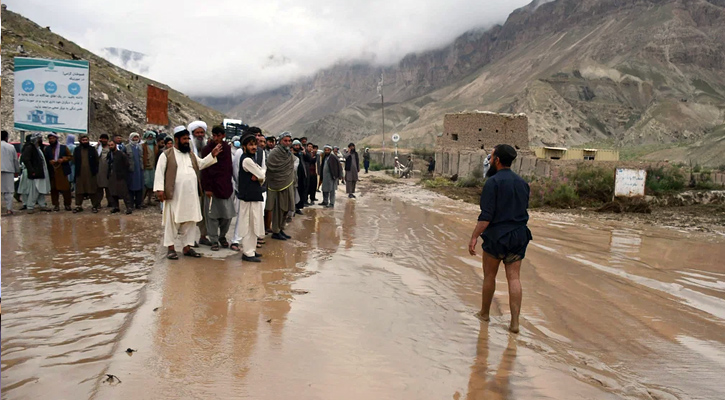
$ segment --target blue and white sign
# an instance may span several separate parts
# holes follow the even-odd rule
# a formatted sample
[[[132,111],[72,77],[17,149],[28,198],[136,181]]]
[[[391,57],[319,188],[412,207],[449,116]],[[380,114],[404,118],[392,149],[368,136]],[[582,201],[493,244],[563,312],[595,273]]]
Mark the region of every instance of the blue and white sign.
[[[88,132],[88,100],[90,73],[88,61],[70,60],[58,60],[27,58],[15,57],[14,128],[19,130],[34,131],[52,131],[78,134]]]

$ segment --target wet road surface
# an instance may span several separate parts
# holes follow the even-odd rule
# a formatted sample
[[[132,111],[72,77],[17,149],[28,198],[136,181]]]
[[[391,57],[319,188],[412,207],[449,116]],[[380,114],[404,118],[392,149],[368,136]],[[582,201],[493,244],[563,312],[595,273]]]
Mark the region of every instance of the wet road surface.
[[[480,308],[481,260],[467,255],[467,243],[477,215],[476,208],[403,184],[363,189],[357,200],[341,199],[335,210],[311,208],[287,230],[295,239],[285,242],[267,241],[262,264],[242,263],[237,252],[203,250],[207,259],[166,261],[159,245],[159,218],[155,215],[124,217],[60,214],[12,217],[2,220],[2,275],[6,303],[2,326],[2,398],[187,399],[239,398],[262,399],[522,399],[541,398],[564,399],[719,399],[723,392],[721,376],[725,375],[725,253],[725,240],[653,228],[641,229],[596,221],[535,214],[531,223],[534,239],[522,268],[523,299],[521,335],[510,335],[505,275],[500,271],[490,324],[482,323],[473,315]],[[105,374],[115,374],[122,382],[104,383]]]

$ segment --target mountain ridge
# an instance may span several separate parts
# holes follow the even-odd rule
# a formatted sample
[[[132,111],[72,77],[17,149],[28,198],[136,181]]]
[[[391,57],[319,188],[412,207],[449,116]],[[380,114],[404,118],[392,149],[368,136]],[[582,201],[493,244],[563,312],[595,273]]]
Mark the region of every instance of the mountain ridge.
[[[718,0],[558,0],[547,2],[534,2],[511,13],[503,25],[467,32],[445,48],[407,56],[394,66],[382,68],[385,75],[385,131],[401,133],[401,146],[432,146],[441,129],[445,112],[481,110],[528,113],[530,118],[530,137],[533,145],[575,145],[597,142],[615,146],[678,142],[701,139],[725,121],[725,9]],[[381,127],[380,99],[376,90],[381,68],[359,64],[339,64],[305,80],[273,90],[227,102],[224,110],[274,132],[287,129],[326,141],[379,143]]]

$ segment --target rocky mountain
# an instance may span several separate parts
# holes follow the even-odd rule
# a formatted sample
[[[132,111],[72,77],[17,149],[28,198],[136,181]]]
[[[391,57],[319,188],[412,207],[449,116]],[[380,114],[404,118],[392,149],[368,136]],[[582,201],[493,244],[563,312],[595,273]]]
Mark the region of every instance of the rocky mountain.
[[[2,17],[2,95],[0,101],[2,129],[10,131],[12,140],[19,140],[19,134],[13,130],[13,111],[14,69],[13,58],[17,56],[65,59],[77,58],[91,61],[91,81],[89,106],[90,112],[90,136],[95,139],[102,133],[119,133],[126,136],[131,132],[145,130],[146,92],[148,83],[169,91],[169,111],[170,127],[201,119],[209,123],[220,123],[224,117],[222,113],[194,101],[185,95],[161,83],[150,80],[116,66],[105,59],[86,50],[45,28],[41,27],[20,15],[5,9],[3,4]],[[18,51],[21,44],[24,52]]]
[[[400,132],[403,147],[433,146],[436,135],[442,131],[443,114],[450,112],[481,110],[528,113],[530,120],[530,138],[532,145],[567,145],[596,144],[602,147],[696,142],[709,138],[725,121],[725,0],[538,0],[511,13],[504,25],[466,33],[443,49],[407,56],[397,64],[383,69],[364,64],[340,64],[298,82],[256,95],[222,99],[204,99],[205,103],[273,131],[288,129],[327,141],[343,142],[356,139],[375,146],[381,141],[381,104],[376,89],[382,71],[385,78],[385,132]]]
[[[100,56],[109,61],[129,71],[140,74],[148,73],[149,67],[146,55],[142,53],[120,48],[112,47],[107,47],[102,49]]]

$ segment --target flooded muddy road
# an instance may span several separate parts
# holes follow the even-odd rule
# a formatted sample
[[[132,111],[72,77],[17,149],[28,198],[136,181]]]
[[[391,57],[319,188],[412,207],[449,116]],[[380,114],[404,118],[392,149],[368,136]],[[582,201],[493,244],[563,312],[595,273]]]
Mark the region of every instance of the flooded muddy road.
[[[725,368],[725,242],[723,238],[534,213],[530,224],[534,237],[521,271],[524,294],[521,334],[507,333],[509,317],[505,276],[500,272],[491,323],[482,323],[473,315],[479,310],[482,273],[479,259],[467,255],[467,244],[477,216],[477,208],[407,185],[371,185],[366,182],[357,200],[341,199],[336,209],[310,208],[287,229],[294,239],[286,242],[267,241],[262,264],[241,263],[240,254],[222,250],[200,260],[164,260],[157,215],[124,217],[62,214],[19,216],[2,219],[2,279],[6,303],[2,324],[2,399],[74,398],[107,399],[288,399],[617,399],[722,399]],[[106,373],[121,379],[106,383]]]

